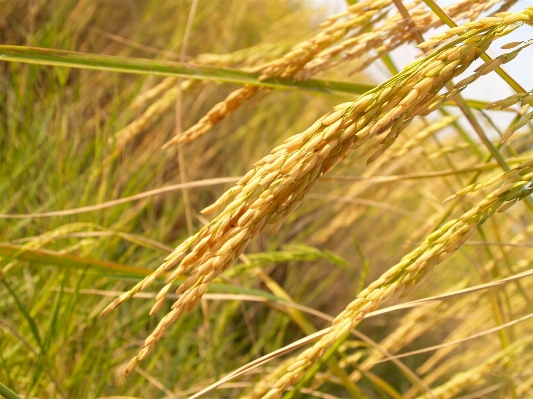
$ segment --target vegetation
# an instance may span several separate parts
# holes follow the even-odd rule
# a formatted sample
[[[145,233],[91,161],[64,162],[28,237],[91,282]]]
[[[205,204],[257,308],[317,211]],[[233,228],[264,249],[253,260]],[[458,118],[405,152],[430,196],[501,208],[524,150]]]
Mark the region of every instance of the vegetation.
[[[527,63],[530,41],[511,42],[506,35],[533,26],[533,8],[512,0],[460,0],[443,8],[432,1],[368,0],[347,3],[344,12],[329,17],[306,2],[270,0],[204,2],[196,0],[111,2],[103,0],[58,1],[10,0],[0,3],[0,290],[0,394],[7,398],[183,398],[187,397],[318,398],[525,398],[533,392],[531,275],[533,166],[531,131],[533,96],[500,67],[508,63]],[[510,88],[492,103],[471,97],[470,84],[503,80]],[[419,45],[420,56],[402,70],[391,53],[398,47]],[[379,82],[373,72],[380,63],[391,75]],[[501,48],[497,57],[489,58],[487,49]]]

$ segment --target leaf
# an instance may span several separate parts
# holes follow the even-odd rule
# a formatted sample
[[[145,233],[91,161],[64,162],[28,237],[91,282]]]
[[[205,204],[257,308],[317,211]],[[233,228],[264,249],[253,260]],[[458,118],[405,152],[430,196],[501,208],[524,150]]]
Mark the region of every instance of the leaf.
[[[234,69],[184,63],[126,57],[82,53],[51,49],[17,46],[0,45],[0,60],[33,64],[97,70],[126,73],[177,77],[229,83],[244,84],[281,89],[302,89],[327,93],[362,94],[374,88],[372,85],[357,83],[311,79],[297,82],[288,79],[272,78],[260,81],[257,74]]]
[[[7,399],[21,399],[16,393],[12,391],[7,387],[1,383],[0,384],[0,395],[5,397]]]
[[[36,342],[42,351],[43,347],[42,343],[37,326],[35,322],[29,313],[21,302],[16,294],[4,279],[3,283],[14,299],[15,303],[25,318],[32,333]]]
[[[235,69],[175,62],[136,58],[83,53],[60,50],[19,46],[0,45],[0,60],[50,66],[55,66],[136,74],[153,75],[215,81],[227,83],[245,84],[280,89],[300,89],[331,94],[362,94],[376,87],[373,85],[340,81],[309,79],[295,82],[290,79],[272,78],[265,80],[258,80],[259,75]],[[474,100],[466,100],[472,108],[485,109],[486,103]]]
[[[121,275],[127,275],[143,277],[149,275],[153,271],[148,269],[140,268],[104,261],[58,253],[54,251],[41,249],[29,249],[16,245],[0,243],[0,256],[25,261],[48,264],[55,266],[80,268],[84,269],[91,268],[106,272],[117,272]]]
[[[402,399],[402,395],[397,391],[389,384],[384,380],[373,373],[367,370],[359,369],[362,374],[378,391],[382,391],[391,397],[395,399]]]

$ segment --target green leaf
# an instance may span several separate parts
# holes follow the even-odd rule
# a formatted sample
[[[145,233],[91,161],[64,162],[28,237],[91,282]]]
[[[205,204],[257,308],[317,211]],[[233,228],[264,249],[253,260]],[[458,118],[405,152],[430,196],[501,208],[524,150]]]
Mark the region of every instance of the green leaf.
[[[81,257],[65,254],[60,254],[54,251],[39,249],[31,249],[16,245],[10,244],[0,243],[0,256],[25,261],[48,264],[55,266],[79,268],[85,269],[92,268],[106,272],[117,272],[122,275],[138,276],[143,277],[151,273],[152,270],[124,265],[110,262]]]
[[[378,391],[382,391],[394,399],[403,399],[402,395],[397,391],[389,384],[384,380],[375,374],[367,370],[359,369],[363,377],[371,383]]]
[[[21,399],[16,393],[12,391],[7,387],[1,383],[0,384],[0,395],[5,397],[7,399]]]
[[[258,74],[235,69],[175,62],[116,56],[92,54],[51,49],[19,46],[0,45],[0,60],[50,66],[97,70],[125,73],[187,78],[228,83],[243,84],[279,89],[301,89],[331,94],[340,94],[359,95],[375,88],[375,85],[338,81],[311,79],[300,81],[294,81],[290,79],[272,78],[265,80],[258,80]],[[475,100],[466,100],[469,106],[478,109],[485,109],[487,102]]]
[[[312,79],[295,82],[289,79],[273,78],[262,81],[258,79],[260,75],[235,69],[175,62],[94,54],[82,53],[51,49],[16,46],[0,45],[0,60],[33,64],[127,73],[176,77],[240,84],[247,84],[269,88],[286,89],[302,89],[327,93],[362,94],[376,87],[368,84]]]
[[[37,326],[34,320],[26,309],[20,301],[18,297],[11,287],[7,283],[4,279],[2,282],[8,290],[14,299],[14,301],[26,320],[31,331],[34,337],[36,342],[42,351],[43,347],[41,339],[38,331]]]

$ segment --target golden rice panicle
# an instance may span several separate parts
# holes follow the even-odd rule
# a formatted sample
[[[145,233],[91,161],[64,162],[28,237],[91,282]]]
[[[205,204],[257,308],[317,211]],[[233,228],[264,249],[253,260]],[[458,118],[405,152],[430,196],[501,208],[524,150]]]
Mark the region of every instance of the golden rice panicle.
[[[360,63],[352,72],[362,71],[377,59],[413,39],[414,30],[412,24],[416,26],[418,32],[423,33],[433,28],[444,25],[443,23],[432,11],[427,9],[421,2],[416,1],[405,5],[411,16],[411,20],[407,20],[398,13],[394,13],[381,23],[377,22],[372,30],[353,37],[349,37],[337,45],[320,53],[312,61],[308,63],[296,74],[296,78],[306,78],[336,66],[348,60],[362,59]],[[475,2],[471,0],[463,0],[443,8],[446,14],[455,20],[464,20],[469,21],[474,20],[482,12],[502,2],[498,0],[479,2]]]
[[[222,207],[233,195],[234,197],[221,214],[167,258],[165,263],[152,275],[139,284],[131,291],[115,300],[104,312],[105,314],[140,290],[146,288],[156,277],[164,272],[169,272],[167,279],[168,283],[158,296],[151,313],[155,313],[160,308],[165,295],[176,278],[188,270],[193,269],[190,275],[175,293],[182,295],[174,304],[170,313],[166,315],[145,342],[145,346],[126,368],[126,375],[141,360],[146,358],[169,325],[196,305],[212,280],[222,273],[233,260],[241,254],[250,240],[262,231],[272,235],[280,228],[284,221],[298,205],[324,172],[332,167],[344,157],[356,141],[356,136],[352,135],[341,140],[339,136],[346,130],[341,127],[353,108],[347,106],[326,115],[304,132],[289,139],[256,164],[255,168],[251,171],[233,188],[226,193],[212,206],[206,209],[204,214]]]
[[[194,125],[179,135],[168,141],[163,147],[164,149],[176,144],[188,144],[207,132],[216,124],[231,114],[244,102],[257,94],[262,88],[258,86],[246,85],[245,86],[232,92],[222,101],[218,103],[203,117]]]
[[[275,385],[264,397],[269,398],[278,398],[291,385],[300,380],[309,368],[313,366],[324,353],[341,337],[354,327],[369,313],[373,311],[385,300],[399,290],[408,291],[416,285],[431,268],[451,256],[476,230],[478,226],[499,209],[509,203],[524,198],[533,193],[533,185],[530,177],[529,180],[522,180],[509,186],[504,178],[501,188],[495,191],[458,219],[451,220],[440,229],[429,235],[419,247],[402,258],[400,262],[391,268],[359,294],[335,319],[329,331],[315,344],[297,357],[288,373],[278,380]],[[521,167],[521,172],[526,172],[524,176],[533,171],[533,166]]]
[[[377,35],[372,37],[373,40],[365,40],[366,46],[355,46],[353,50],[346,51],[345,56],[349,59],[354,59],[365,56],[359,64],[352,72],[355,72],[363,70],[376,60],[405,43],[409,42],[413,37],[413,29],[409,27],[411,22],[404,19],[398,14],[394,14],[374,31]],[[457,3],[447,6],[443,8],[447,15],[457,21],[473,21],[481,13],[502,2],[497,0],[479,2],[470,0],[464,0]],[[438,16],[424,6],[417,8],[410,9],[411,20],[421,34],[435,28],[444,25]],[[501,5],[500,10],[505,9],[514,3],[514,0],[508,0]]]
[[[533,100],[533,95],[529,92],[525,92],[523,93],[516,93],[504,99],[498,100],[488,104],[486,110],[497,109],[501,110],[509,107],[521,102],[522,107],[527,104]]]
[[[265,79],[274,76],[278,76],[282,78],[292,78],[308,63],[324,52],[328,52],[335,53],[341,49],[337,46],[329,47],[341,39],[349,32],[353,33],[354,29],[369,28],[374,17],[383,12],[383,10],[392,4],[392,0],[365,0],[351,6],[346,11],[329,17],[325,22],[320,25],[323,30],[312,38],[293,47],[291,51],[280,58],[257,68],[255,71],[262,74],[261,78]]]
[[[134,293],[147,287],[160,275],[167,272],[167,284],[159,294],[151,313],[156,313],[175,279],[189,270],[193,271],[176,292],[181,295],[145,342],[145,346],[126,368],[126,375],[141,360],[147,357],[167,328],[177,319],[196,305],[211,282],[223,272],[235,258],[241,254],[251,239],[262,232],[273,234],[277,232],[285,220],[298,206],[320,177],[372,136],[391,130],[382,142],[383,148],[388,147],[415,116],[422,112],[437,95],[438,90],[466,68],[482,53],[492,40],[502,34],[505,24],[501,23],[482,28],[483,35],[468,36],[469,45],[456,48],[460,40],[407,67],[403,72],[351,103],[343,104],[321,118],[305,131],[291,137],[256,164],[237,185],[228,191],[204,212],[208,213],[221,208],[233,197],[222,212],[199,232],[177,248],[154,273],[127,293],[117,299],[105,310],[104,314],[131,297]],[[416,281],[413,275],[409,280],[413,285]],[[453,60],[448,59],[453,53]]]
[[[388,131],[387,135],[382,139],[380,148],[368,159],[367,163],[371,163],[383,154],[395,141],[398,136],[411,122],[416,115],[427,115],[438,109],[445,102],[452,99],[469,84],[514,58],[525,46],[506,54],[500,56],[480,66],[473,75],[456,84],[453,89],[443,94],[438,94],[452,79],[466,70],[490,45],[496,38],[508,33],[507,25],[503,23],[493,25],[481,24],[482,28],[473,28],[474,35],[469,31],[464,35],[421,61],[416,62],[407,67],[401,74],[397,75],[395,88],[391,87],[385,88],[378,99],[386,103],[375,111],[375,119],[371,120],[370,136],[378,135]],[[382,95],[389,90],[387,98]]]
[[[260,79],[264,80],[272,77],[295,78],[295,74],[322,51],[332,45],[349,32],[358,27],[365,27],[376,13],[385,7],[391,4],[391,0],[379,0],[377,1],[364,1],[352,6],[345,12],[330,17],[322,26],[322,31],[314,37],[295,46],[287,53],[278,59],[257,67],[248,69],[252,72],[260,74]],[[258,86],[247,85],[232,92],[222,101],[218,103],[203,117],[194,125],[180,135],[175,137],[165,144],[165,148],[175,144],[184,144],[189,143],[207,132],[216,124],[228,116],[247,100],[248,100],[264,89]],[[329,50],[335,52],[337,45]]]
[[[528,161],[521,164],[509,171],[497,175],[489,179],[471,184],[449,197],[445,201],[471,193],[493,185],[502,181],[507,181],[507,186],[501,188],[504,190],[518,181],[530,180],[533,176],[530,169],[533,165],[533,161]]]
[[[342,21],[341,24],[352,29],[354,28],[354,22],[359,26],[365,27],[365,31],[355,34],[351,34],[333,46],[325,47],[316,51],[304,62],[300,63],[298,68],[292,68],[291,75],[286,77],[293,77],[297,80],[307,79],[311,76],[330,68],[334,65],[338,65],[341,61],[332,62],[332,60],[341,54],[345,55],[344,60],[348,59],[346,55],[358,52],[370,42],[379,36],[368,32],[375,29],[380,20],[385,17],[392,2],[388,0],[380,0],[378,1],[363,1],[349,8],[354,11],[357,7],[360,12],[356,18],[352,17],[352,21],[348,20]],[[329,21],[321,25],[325,27]],[[332,31],[324,30],[326,32],[331,33]],[[332,30],[332,27],[327,28]],[[287,65],[285,69],[287,72]]]

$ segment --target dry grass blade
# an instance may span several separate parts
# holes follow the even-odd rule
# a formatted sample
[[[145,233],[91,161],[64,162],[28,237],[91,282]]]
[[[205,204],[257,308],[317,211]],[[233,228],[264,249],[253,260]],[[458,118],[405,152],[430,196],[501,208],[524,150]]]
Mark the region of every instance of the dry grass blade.
[[[206,393],[215,389],[221,385],[258,367],[270,361],[293,351],[323,336],[327,333],[328,329],[324,329],[295,342],[269,354],[255,360],[227,375],[215,383],[192,395],[189,399],[195,399],[202,396]]]
[[[483,397],[482,395],[484,395],[495,391],[499,389],[505,385],[502,383],[498,383],[500,384],[495,384],[486,388],[471,394],[458,397],[456,398],[459,399],[475,399]]]
[[[425,219],[403,208],[396,206],[377,201],[365,199],[344,197],[339,197],[331,195],[309,194],[307,198],[321,200],[325,200],[344,203],[354,204],[364,206],[373,207],[395,213],[412,218],[421,222],[426,222]]]
[[[84,207],[47,212],[24,214],[0,214],[0,219],[27,219],[53,217],[73,215],[100,210],[123,204],[129,202],[136,201],[155,196],[175,191],[192,188],[198,188],[237,182],[242,179],[242,175],[235,177],[224,177],[200,180],[177,184],[143,192],[138,194]],[[466,173],[489,169],[496,166],[495,164],[483,164],[485,165],[473,166],[468,168],[425,173],[417,173],[402,175],[362,177],[360,176],[324,176],[319,179],[322,181],[360,181],[370,184],[394,182],[403,180],[422,179]],[[365,200],[362,199],[356,200],[351,199],[362,205],[375,206],[379,207],[385,205],[375,201]],[[400,208],[388,206],[388,210],[404,213],[405,211]]]
[[[490,329],[485,330],[476,334],[471,335],[462,339],[442,344],[429,347],[422,349],[400,354],[382,359],[373,363],[376,364],[388,361],[394,359],[398,359],[402,358],[432,351],[450,346],[456,345],[488,335],[519,323],[529,319],[533,317],[533,314],[528,314],[528,315],[498,326]]]
[[[160,195],[166,193],[191,188],[197,188],[230,183],[234,183],[240,179],[237,177],[224,177],[220,178],[207,179],[199,181],[193,181],[185,183],[172,185],[148,191],[138,194],[98,204],[77,208],[59,211],[25,214],[0,214],[0,218],[9,219],[26,219],[52,217],[72,215],[104,209],[129,202]]]

